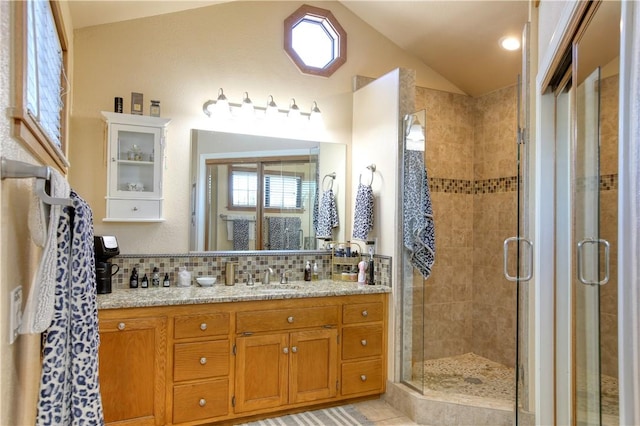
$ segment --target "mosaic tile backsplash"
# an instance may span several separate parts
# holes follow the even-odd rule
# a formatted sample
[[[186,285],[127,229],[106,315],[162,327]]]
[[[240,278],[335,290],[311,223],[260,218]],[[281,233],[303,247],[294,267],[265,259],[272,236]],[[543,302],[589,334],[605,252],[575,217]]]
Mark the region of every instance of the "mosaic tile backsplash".
[[[255,280],[259,282],[269,266],[275,274],[271,277],[272,282],[279,282],[281,272],[287,271],[288,281],[303,281],[304,267],[308,261],[317,263],[319,271],[319,279],[330,279],[331,265],[331,254],[320,251],[300,252],[293,251],[289,252],[278,251],[277,253],[265,252],[241,252],[173,254],[153,255],[122,255],[112,258],[112,263],[116,264],[121,269],[112,277],[112,289],[119,289],[128,288],[130,275],[133,268],[137,268],[140,280],[145,273],[149,278],[154,267],[158,267],[162,278],[168,272],[171,286],[175,286],[180,268],[185,266],[191,274],[193,283],[198,276],[217,276],[217,283],[225,283],[225,265],[229,262],[237,263],[236,272],[236,283],[246,283],[249,273],[253,274]],[[374,257],[376,284],[391,286],[391,257],[376,255]]]

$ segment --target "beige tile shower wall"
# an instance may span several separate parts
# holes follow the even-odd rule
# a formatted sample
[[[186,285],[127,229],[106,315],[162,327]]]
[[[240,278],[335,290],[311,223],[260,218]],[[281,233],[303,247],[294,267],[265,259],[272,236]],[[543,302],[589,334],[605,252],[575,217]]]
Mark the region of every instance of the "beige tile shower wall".
[[[516,138],[517,120],[516,111],[516,93],[515,86],[511,86],[474,99],[475,105],[474,175],[476,182],[488,179],[515,176],[516,172],[516,157],[517,153]]]
[[[424,284],[424,319],[414,318],[414,324],[421,324],[424,320],[424,358],[429,359],[455,355],[471,351],[472,332],[471,319],[473,268],[472,260],[473,222],[473,99],[466,96],[417,87],[416,92],[416,110],[426,109],[427,113],[426,138],[426,162],[430,183],[436,230],[436,262],[432,274]],[[422,353],[416,352],[413,359],[422,359]],[[423,300],[414,300],[414,306],[422,305]],[[422,345],[414,345],[414,351],[422,350]],[[422,292],[415,292],[413,297],[422,297]]]
[[[515,236],[517,231],[517,183],[514,177],[517,173],[516,116],[516,86],[511,86],[475,99],[475,127],[474,172],[475,183],[473,239],[473,327],[472,352],[508,366],[514,366],[515,356],[516,297],[514,284],[505,279],[503,273],[503,242],[506,238]]]
[[[472,181],[473,177],[474,128],[473,123],[473,99],[467,96],[417,87],[416,92],[416,111],[425,109],[427,113],[426,134],[426,163],[430,178],[441,178]]]
[[[516,232],[516,126],[515,87],[509,87],[479,98],[475,98],[423,88],[416,88],[416,110],[427,109],[427,138],[426,161],[429,176],[436,228],[436,261],[432,275],[424,284],[424,357],[428,359],[473,352],[504,364],[513,365],[515,349],[515,293],[513,285],[504,278],[502,272],[502,241]],[[414,345],[415,357],[421,356],[418,345]],[[422,292],[414,292],[414,298],[421,297]],[[414,324],[422,323],[421,319],[415,317]]]
[[[506,280],[503,275],[503,242],[505,238],[516,235],[516,192],[481,193],[474,196],[473,302],[473,327],[472,352],[513,368],[515,359],[516,301],[515,284]],[[515,274],[515,269],[511,269],[511,274]]]
[[[617,288],[618,284],[617,273],[617,235],[618,229],[617,224],[618,210],[617,206],[618,190],[618,90],[618,75],[603,79],[601,83],[601,127],[600,166],[601,170],[600,189],[600,237],[609,241],[611,249],[610,256],[610,281],[600,288],[600,327],[601,365],[602,373],[611,376],[617,377],[618,368],[617,311]]]

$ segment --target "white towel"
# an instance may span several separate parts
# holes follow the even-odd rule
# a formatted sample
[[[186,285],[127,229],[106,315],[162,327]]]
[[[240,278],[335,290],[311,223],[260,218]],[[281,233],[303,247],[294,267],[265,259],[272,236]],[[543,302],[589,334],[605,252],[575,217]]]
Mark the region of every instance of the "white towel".
[[[56,278],[57,254],[57,229],[63,206],[57,205],[47,206],[38,196],[34,194],[30,204],[28,216],[28,223],[31,236],[34,243],[43,249],[41,260],[36,274],[33,278],[24,310],[19,334],[40,333],[47,329],[52,322],[54,310],[54,298]],[[50,196],[57,198],[70,198],[70,186],[66,179],[55,169],[51,169],[50,178]],[[49,219],[47,225],[46,212],[49,208]]]

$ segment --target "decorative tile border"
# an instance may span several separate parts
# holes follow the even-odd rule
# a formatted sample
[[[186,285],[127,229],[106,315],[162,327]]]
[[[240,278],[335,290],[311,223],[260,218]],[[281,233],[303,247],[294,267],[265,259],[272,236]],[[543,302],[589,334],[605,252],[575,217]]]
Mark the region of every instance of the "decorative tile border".
[[[474,181],[468,180],[438,178],[429,178],[431,192],[437,192],[461,194],[466,194],[471,195],[517,191],[517,176],[510,177],[494,178]]]
[[[600,191],[614,190],[618,190],[618,174],[611,174],[609,175],[601,175],[600,178],[600,186],[599,184]]]
[[[436,193],[436,192],[473,195],[482,194],[512,192],[517,191],[517,186],[518,180],[517,176],[494,178],[474,181],[466,180],[439,178],[429,178],[430,191]],[[599,191],[618,190],[618,174],[600,175],[599,182]],[[578,190],[585,190],[588,186],[591,190],[595,182],[589,182],[589,178],[583,178],[577,182]]]
[[[474,194],[479,194],[500,193],[517,191],[518,177],[516,176],[512,176],[510,177],[492,178],[488,179],[480,180],[474,182]]]
[[[128,288],[131,271],[135,266],[138,271],[140,280],[145,273],[150,278],[153,268],[158,266],[162,278],[168,272],[171,285],[175,285],[180,267],[186,267],[191,274],[194,281],[197,276],[216,276],[219,283],[223,283],[225,279],[225,269],[228,262],[237,263],[236,272],[237,282],[242,283],[246,282],[249,273],[254,274],[255,281],[261,281],[261,277],[269,266],[274,272],[273,280],[279,280],[280,274],[284,271],[290,271],[287,275],[291,281],[303,281],[304,267],[307,261],[316,262],[318,266],[321,279],[328,279],[331,271],[331,253],[324,251],[280,251],[274,252],[260,251],[250,252],[221,252],[178,254],[120,255],[113,258],[112,263],[116,264],[121,269],[112,277],[112,289]],[[391,286],[391,257],[374,255],[376,284]]]
[[[473,194],[474,187],[472,181],[466,180],[457,179],[435,178],[429,178],[430,191],[433,192],[456,193],[457,194]]]

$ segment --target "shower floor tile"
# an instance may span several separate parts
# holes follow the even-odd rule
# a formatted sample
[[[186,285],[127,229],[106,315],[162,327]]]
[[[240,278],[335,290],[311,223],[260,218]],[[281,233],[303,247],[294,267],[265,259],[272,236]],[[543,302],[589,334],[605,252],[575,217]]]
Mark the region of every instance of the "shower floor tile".
[[[515,398],[515,374],[514,369],[472,353],[467,353],[460,355],[424,361],[424,372],[420,371],[420,365],[414,365],[413,385],[419,387],[423,385],[424,389],[451,394],[466,395],[513,402]],[[604,425],[613,425],[618,423],[618,379],[611,376],[601,375],[601,411]],[[422,383],[419,382],[422,375]]]
[[[460,355],[424,361],[423,383],[425,388],[436,391],[511,401],[515,401],[515,373],[514,369],[472,353],[468,353]],[[420,368],[414,365],[414,379],[419,380]]]

